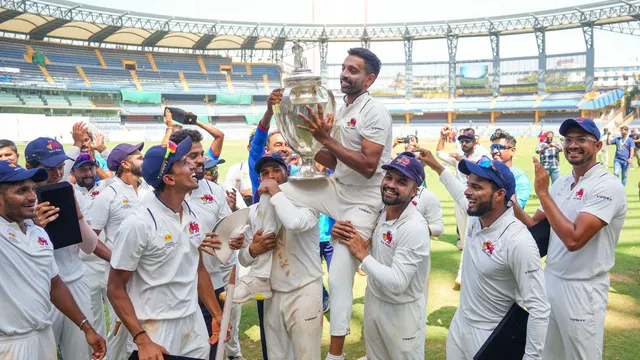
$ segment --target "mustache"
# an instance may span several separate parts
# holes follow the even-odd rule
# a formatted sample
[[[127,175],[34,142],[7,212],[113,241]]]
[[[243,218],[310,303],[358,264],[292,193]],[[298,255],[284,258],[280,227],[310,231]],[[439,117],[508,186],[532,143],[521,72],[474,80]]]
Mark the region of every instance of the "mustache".
[[[390,191],[397,195],[398,194],[397,190],[394,189],[387,186],[385,186],[384,188],[383,186],[383,191]]]

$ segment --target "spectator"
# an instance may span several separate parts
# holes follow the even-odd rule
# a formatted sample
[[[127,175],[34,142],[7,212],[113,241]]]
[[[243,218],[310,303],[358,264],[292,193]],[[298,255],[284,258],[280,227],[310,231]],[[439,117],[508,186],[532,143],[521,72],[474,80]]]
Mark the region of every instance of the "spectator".
[[[601,149],[598,153],[598,156],[600,164],[603,168],[607,168],[608,166],[609,154],[609,147],[607,143],[607,138],[609,135],[608,127],[603,129],[603,133],[601,136],[599,140],[603,142],[603,145]]]
[[[14,142],[10,140],[6,139],[0,139],[0,160],[5,160],[10,161],[14,163],[18,163],[19,157],[18,151],[16,146]]]
[[[628,127],[623,125],[620,129],[621,136],[610,141],[610,136],[607,136],[607,145],[616,145],[616,153],[614,159],[614,175],[620,178],[623,185],[626,185],[629,166],[631,165],[633,160],[635,147],[635,143],[629,136]]]
[[[632,128],[630,137],[633,139],[634,143],[636,149],[640,147],[640,133],[639,135],[637,129],[633,129]],[[634,157],[636,158],[638,169],[640,169],[640,152],[638,151],[634,151]]]
[[[516,187],[516,192],[517,200],[521,208],[525,207],[531,193],[531,183],[527,175],[522,171],[514,166],[513,165],[513,158],[516,152],[516,140],[513,136],[506,132],[501,132],[493,137],[493,144],[491,145],[491,149],[493,160],[499,160],[509,167],[515,177]]]
[[[559,160],[559,153],[563,151],[561,145],[557,142],[553,142],[554,135],[552,131],[548,131],[545,135],[545,140],[539,144],[535,152],[540,155],[540,162],[546,170],[550,177],[552,183],[556,181],[560,177]]]

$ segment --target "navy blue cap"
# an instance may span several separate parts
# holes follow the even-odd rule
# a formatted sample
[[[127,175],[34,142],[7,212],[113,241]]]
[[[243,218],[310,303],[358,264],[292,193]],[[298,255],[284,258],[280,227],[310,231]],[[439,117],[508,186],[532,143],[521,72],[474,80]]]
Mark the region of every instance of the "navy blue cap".
[[[204,168],[207,170],[212,168],[218,165],[222,164],[226,162],[225,160],[220,158],[216,160],[213,159],[209,157],[206,157],[206,160]]]
[[[411,152],[403,152],[388,164],[382,166],[382,170],[389,170],[393,169],[400,172],[409,178],[415,181],[419,186],[423,182],[425,178],[425,174],[423,166],[420,161],[415,158],[415,154]]]
[[[466,131],[458,135],[457,139],[460,140],[463,138],[467,138],[473,140],[471,141],[475,140],[475,136],[474,132],[470,131]]]
[[[26,161],[29,162],[35,161],[42,164],[47,167],[55,167],[67,160],[74,160],[65,154],[63,146],[55,139],[44,137],[40,137],[28,143],[25,149],[25,153]]]
[[[510,200],[515,193],[516,184],[514,175],[507,165],[500,161],[492,160],[485,156],[484,156],[476,163],[464,159],[459,162],[458,167],[460,172],[466,175],[474,174],[482,178],[493,181],[498,187],[506,190],[506,198]]]
[[[27,170],[23,168],[17,164],[13,162],[2,160],[0,163],[0,183],[7,183],[23,181],[28,179],[32,179],[33,181],[38,183],[44,181],[48,179],[48,172],[43,168],[39,168]]]
[[[283,166],[284,166],[285,169],[288,169],[288,166],[284,159],[277,153],[272,153],[266,152],[256,163],[254,167],[254,170],[259,174],[262,167],[265,163],[270,162],[276,162]]]
[[[76,169],[84,165],[85,164],[89,163],[95,166],[99,166],[97,161],[94,156],[89,153],[81,153],[76,159],[73,166],[72,165],[72,169]]]
[[[144,143],[140,143],[136,145],[133,145],[124,143],[116,146],[110,153],[107,159],[107,166],[110,171],[117,171],[120,166],[122,161],[126,160],[126,157],[130,155],[136,151],[141,151],[144,147]]]
[[[578,118],[574,119],[568,119],[563,122],[560,127],[559,132],[564,137],[569,128],[577,126],[596,137],[596,140],[600,140],[601,135],[599,130],[597,126],[593,120],[585,118]]]
[[[177,145],[170,141],[167,147],[163,147],[159,145],[151,147],[145,154],[142,169],[142,175],[145,181],[150,185],[157,188],[163,181],[163,176],[170,170],[172,165],[190,152],[192,145],[192,141],[190,137],[187,137]],[[166,157],[168,151],[169,153],[168,157]],[[167,160],[165,163],[165,156]]]

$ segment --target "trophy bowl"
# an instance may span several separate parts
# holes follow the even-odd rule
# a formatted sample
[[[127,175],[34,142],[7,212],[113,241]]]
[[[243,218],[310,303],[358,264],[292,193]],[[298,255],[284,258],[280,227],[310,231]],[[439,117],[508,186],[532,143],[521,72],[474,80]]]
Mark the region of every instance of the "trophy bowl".
[[[318,103],[322,106],[325,120],[329,115],[334,113],[336,105],[333,93],[324,87],[319,76],[314,76],[309,69],[296,69],[291,76],[286,80],[281,103],[273,106],[277,125],[283,137],[290,147],[301,156],[302,162],[300,171],[294,175],[290,176],[290,180],[304,180],[324,178],[328,176],[316,169],[314,157],[322,148],[321,144],[315,140],[310,132],[303,129],[299,129],[297,125],[309,126],[307,122],[298,114],[302,113],[311,120],[306,106],[310,106],[317,115],[318,113]]]

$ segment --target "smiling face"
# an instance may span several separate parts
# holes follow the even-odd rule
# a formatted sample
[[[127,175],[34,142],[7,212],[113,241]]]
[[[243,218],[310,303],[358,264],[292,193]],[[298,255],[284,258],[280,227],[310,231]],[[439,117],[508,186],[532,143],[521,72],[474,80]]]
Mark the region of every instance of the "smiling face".
[[[565,157],[570,164],[574,166],[580,166],[594,162],[596,154],[603,147],[602,142],[595,138],[595,136],[576,126],[567,130],[564,140],[563,146]]]
[[[18,153],[14,152],[12,148],[8,146],[0,148],[0,160],[4,160],[9,161],[16,163],[18,163]]]
[[[80,186],[85,188],[88,190],[92,189],[95,185],[97,172],[95,164],[86,163],[78,168],[70,170],[72,174],[76,180],[76,183]]]
[[[468,186],[464,193],[468,201],[468,205],[467,214],[470,216],[482,217],[492,211],[500,202],[504,202],[504,197],[507,192],[503,189],[496,189],[496,185],[492,182],[486,179],[480,177],[474,174],[470,174],[468,178]]]
[[[196,165],[192,162],[188,160],[186,156],[172,164],[171,171],[163,176],[163,180],[167,186],[172,186],[180,192],[188,193],[198,188],[198,180],[196,174]]]
[[[5,218],[13,222],[20,222],[26,219],[31,219],[35,217],[36,193],[35,191],[36,185],[32,180],[26,180],[21,182],[0,184],[0,211]]]
[[[515,147],[508,143],[507,139],[501,138],[493,141],[493,145],[498,145],[502,147],[502,151],[500,147],[494,147],[492,150],[492,154],[493,160],[497,160],[505,163],[509,163],[512,159],[515,153]]]
[[[199,180],[204,178],[204,165],[205,167],[204,151],[201,142],[193,142],[190,152],[186,156],[187,161],[194,166],[197,179]]]
[[[357,56],[349,55],[344,61],[342,67],[342,71],[340,75],[340,83],[342,92],[347,95],[357,95],[362,93],[372,84],[375,79],[375,74],[367,74],[365,62],[363,59]]]
[[[413,197],[417,194],[418,186],[415,181],[409,178],[397,170],[388,170],[385,174],[380,187],[383,203],[388,206],[400,205],[409,203]]]
[[[291,159],[292,151],[280,133],[274,133],[269,136],[268,143],[267,147],[265,148],[267,152],[274,153],[278,153],[288,164]]]
[[[627,127],[621,127],[620,130],[621,136],[624,138],[628,136],[629,132]]]

